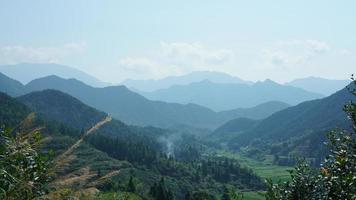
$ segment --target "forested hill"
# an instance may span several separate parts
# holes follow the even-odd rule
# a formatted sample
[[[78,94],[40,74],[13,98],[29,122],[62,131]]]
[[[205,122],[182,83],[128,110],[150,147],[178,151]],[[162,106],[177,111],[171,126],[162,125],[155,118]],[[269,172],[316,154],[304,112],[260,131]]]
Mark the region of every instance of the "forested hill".
[[[43,135],[44,143],[41,147],[41,151],[46,152],[53,149],[58,156],[71,149],[69,155],[56,162],[57,174],[52,178],[51,191],[66,188],[75,191],[84,191],[89,187],[94,187],[105,193],[110,191],[127,192],[126,184],[133,175],[135,179],[135,184],[140,185],[135,191],[129,190],[130,194],[138,194],[143,198],[161,199],[151,192],[162,187],[166,188],[168,193],[178,199],[183,199],[187,192],[201,192],[204,188],[204,195],[221,196],[225,183],[247,190],[259,190],[265,187],[264,182],[249,169],[241,166],[236,160],[220,157],[202,155],[199,148],[204,145],[198,143],[193,137],[179,142],[185,146],[178,145],[174,150],[180,156],[175,159],[171,157],[167,157],[166,138],[171,133],[164,130],[151,127],[144,128],[128,126],[121,122],[116,120],[107,123],[83,139],[82,143],[77,143],[79,138],[84,136],[80,129],[86,131],[88,126],[96,123],[89,117],[98,118],[105,116],[105,114],[87,106],[76,99],[59,91],[49,90],[34,92],[15,99],[4,94],[0,94],[1,105],[8,109],[0,111],[0,119],[6,119],[0,123],[6,123],[7,127],[19,123],[31,112],[27,105],[40,117],[32,116],[30,120],[26,122],[31,129],[26,131],[39,130]],[[165,176],[166,184],[159,180]],[[14,120],[8,124],[8,118]]]
[[[276,145],[285,145],[277,151],[290,152],[297,149],[302,145],[304,149],[302,153],[308,154],[318,150],[326,132],[336,127],[350,129],[350,123],[342,109],[344,105],[351,100],[356,101],[355,97],[345,88],[328,97],[322,99],[304,102],[296,106],[293,106],[273,114],[269,117],[259,122],[258,124],[242,133],[238,134],[234,139],[230,140],[230,146],[234,148],[253,144],[253,146],[260,148]],[[350,87],[354,87],[352,84]]]
[[[14,127],[18,125],[31,111],[28,107],[24,105],[20,102],[11,97],[4,93],[0,92],[0,124],[9,127]]]
[[[33,92],[16,98],[21,102],[30,108],[30,109],[48,119],[56,121],[79,130],[85,131],[98,122],[104,119],[108,115],[103,112],[86,105],[77,99],[67,94],[60,91],[48,89],[48,90]],[[129,126],[118,120],[113,119],[110,123],[106,124],[99,132],[103,133],[107,136],[120,137],[134,137],[143,132],[149,135],[164,135],[165,131],[163,129],[155,128],[144,128]]]
[[[24,94],[24,87],[20,82],[10,78],[0,72],[0,91],[8,94],[9,95],[14,96],[18,96]]]
[[[87,106],[78,100],[67,94],[54,90],[46,90],[38,92],[33,92],[23,96],[16,98],[37,113],[43,115],[47,118],[58,121],[72,127],[79,129],[88,129],[92,125],[103,119],[106,115],[106,114],[95,109]]]

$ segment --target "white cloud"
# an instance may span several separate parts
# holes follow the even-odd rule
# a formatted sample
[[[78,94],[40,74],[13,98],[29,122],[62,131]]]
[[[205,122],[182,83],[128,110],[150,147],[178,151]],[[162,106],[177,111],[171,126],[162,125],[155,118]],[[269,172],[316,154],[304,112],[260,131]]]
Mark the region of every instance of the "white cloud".
[[[318,40],[289,40],[275,43],[269,47],[265,47],[260,53],[260,57],[263,61],[257,66],[260,66],[258,70],[261,71],[261,77],[268,77],[282,82],[289,81],[292,79],[310,76],[316,76],[335,79],[347,79],[350,74],[355,72],[354,67],[356,63],[355,57],[352,51],[344,49],[340,49],[332,46],[326,42]]]
[[[175,75],[187,73],[198,70],[210,70],[223,71],[223,68],[231,64],[234,58],[234,54],[231,50],[223,49],[210,49],[203,45],[198,43],[168,43],[162,42],[159,49],[154,54],[154,56],[128,57],[123,58],[118,61],[118,69],[121,74],[131,78],[139,79],[146,78],[161,78],[170,75]]]
[[[0,64],[14,64],[24,62],[29,62],[34,63],[39,62],[43,63],[60,62],[61,59],[82,53],[86,50],[86,45],[83,41],[79,43],[69,43],[59,46],[54,46],[36,47],[17,45],[4,46],[0,46]]]
[[[305,42],[309,48],[313,51],[317,53],[324,53],[328,51],[329,49],[330,51],[330,46],[326,43],[321,41],[315,40],[309,40],[305,41]]]
[[[214,49],[209,49],[203,45],[198,43],[166,43],[162,42],[160,51],[163,58],[165,58],[168,63],[183,67],[188,66],[204,66],[219,65],[228,63],[232,61],[234,53],[230,50],[224,49],[212,50]]]
[[[128,78],[133,79],[158,79],[173,75],[180,75],[195,71],[207,70],[224,72],[244,79],[255,80],[262,80],[268,78],[281,82],[288,81],[294,78],[313,76],[331,77],[342,79],[346,73],[352,73],[356,60],[351,51],[339,49],[319,40],[291,40],[276,42],[272,45],[268,46],[255,45],[248,48],[243,48],[235,47],[234,50],[223,48],[212,48],[200,43],[185,43],[179,42],[169,43],[161,42],[159,48],[149,54],[137,56],[130,56],[122,58],[113,66],[111,72],[113,82],[117,82]]]
[[[149,78],[147,77],[158,78],[164,76],[171,75],[169,74],[173,72],[168,69],[168,68],[163,66],[159,63],[151,59],[144,57],[125,57],[127,58],[120,59],[118,63],[119,67],[121,73],[126,74],[124,75],[128,77],[143,78]]]
[[[324,42],[316,40],[293,40],[289,41],[279,42],[275,45],[262,51],[262,57],[268,60],[271,64],[276,65],[292,66],[293,65],[302,65],[306,64],[315,58],[330,51],[331,50],[330,45]]]

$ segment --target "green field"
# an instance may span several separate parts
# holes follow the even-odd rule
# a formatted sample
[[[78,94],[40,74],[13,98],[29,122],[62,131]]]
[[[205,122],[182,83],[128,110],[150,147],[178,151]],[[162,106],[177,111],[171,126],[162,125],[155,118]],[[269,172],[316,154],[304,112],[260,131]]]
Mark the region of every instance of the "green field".
[[[266,198],[259,192],[243,192],[244,196],[244,200],[263,200]]]
[[[218,154],[222,156],[227,156],[225,157],[233,158],[239,161],[241,165],[251,168],[255,173],[263,178],[272,178],[273,181],[277,181],[280,180],[285,181],[289,179],[290,178],[289,174],[287,170],[290,170],[294,168],[289,167],[274,165],[272,163],[269,158],[264,161],[259,161],[240,155],[242,154],[223,151],[219,151]]]
[[[272,180],[277,182],[279,180],[285,181],[289,179],[291,179],[287,170],[289,170],[293,169],[292,167],[288,167],[275,165],[272,164],[271,158],[267,156],[265,160],[263,161],[259,161],[249,158],[246,157],[238,153],[229,152],[225,151],[219,151],[218,154],[219,155],[231,158],[233,158],[239,161],[241,165],[251,168],[256,174],[265,179],[267,178],[271,178]],[[263,200],[265,199],[263,195],[261,193],[263,192],[252,191],[248,191],[250,192],[243,192],[244,196],[244,199],[249,200]]]

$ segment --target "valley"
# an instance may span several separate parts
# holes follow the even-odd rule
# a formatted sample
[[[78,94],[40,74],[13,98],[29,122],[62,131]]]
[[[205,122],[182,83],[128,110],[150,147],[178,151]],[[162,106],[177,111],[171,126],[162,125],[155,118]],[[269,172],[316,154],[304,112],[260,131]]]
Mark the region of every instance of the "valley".
[[[13,0],[0,2],[0,200],[356,200],[356,1],[260,1],[226,0],[218,1],[188,0],[170,1],[160,0],[146,1],[124,0],[66,0],[54,1],[42,0],[30,1]]]
[[[288,182],[291,178],[289,173],[300,158],[305,158],[311,166],[318,166],[327,152],[323,144],[326,132],[336,127],[348,129],[349,123],[345,120],[346,116],[342,111],[343,106],[355,98],[345,88],[325,98],[303,102],[295,106],[276,101],[266,102],[251,108],[239,108],[221,112],[217,112],[199,105],[182,104],[151,101],[122,86],[113,86],[101,88],[92,87],[74,79],[65,79],[55,76],[41,78],[24,85],[0,73],[1,90],[0,97],[1,106],[0,118],[2,124],[21,134],[28,135],[39,132],[43,137],[39,151],[43,153],[52,155],[51,168],[52,179],[47,183],[49,190],[41,199],[83,198],[88,199],[184,199],[204,196],[208,199],[219,199],[225,195],[234,195],[249,199],[265,199],[267,186],[265,180]],[[142,114],[146,115],[145,120],[136,117]]]

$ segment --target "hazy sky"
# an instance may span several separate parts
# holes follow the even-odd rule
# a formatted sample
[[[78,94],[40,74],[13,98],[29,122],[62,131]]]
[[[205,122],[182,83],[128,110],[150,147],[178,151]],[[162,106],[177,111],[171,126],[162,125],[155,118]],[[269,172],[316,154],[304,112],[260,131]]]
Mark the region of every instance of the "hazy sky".
[[[249,80],[258,80],[269,78],[281,82],[300,77],[317,76],[329,78],[344,79],[356,71],[356,1],[352,0],[312,0],[278,1],[198,0],[156,1],[114,0],[110,1],[72,0],[53,1],[49,0],[24,1],[18,0],[0,0],[0,64],[10,64],[22,62],[52,62],[69,65],[78,68],[106,81],[117,82],[127,78],[139,79],[146,78],[159,78],[171,75],[177,75],[199,70],[211,70],[225,72]]]

